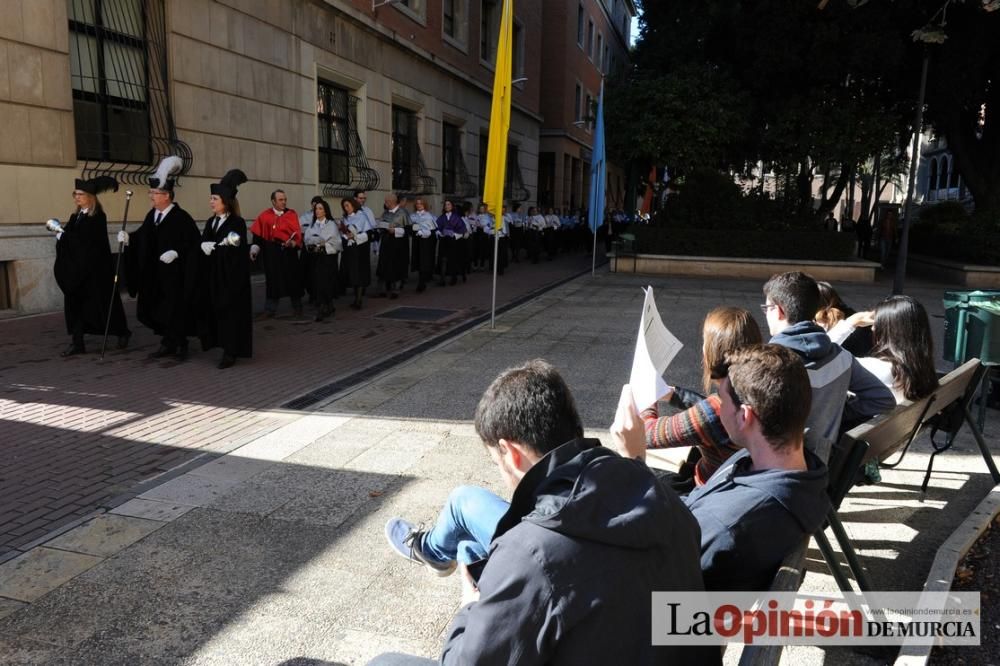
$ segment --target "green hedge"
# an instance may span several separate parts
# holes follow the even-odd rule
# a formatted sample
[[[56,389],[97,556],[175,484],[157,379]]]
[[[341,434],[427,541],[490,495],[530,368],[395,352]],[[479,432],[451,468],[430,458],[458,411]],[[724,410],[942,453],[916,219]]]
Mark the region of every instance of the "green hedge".
[[[635,233],[638,253],[676,255],[843,261],[853,259],[855,249],[855,237],[853,233],[840,233],[817,231],[752,231],[736,229],[715,229],[708,231],[681,228],[643,227],[630,227],[627,231]]]
[[[1000,264],[1000,233],[969,229],[955,233],[944,230],[922,228],[918,225],[912,229],[909,250],[914,253],[965,263],[995,266]]]

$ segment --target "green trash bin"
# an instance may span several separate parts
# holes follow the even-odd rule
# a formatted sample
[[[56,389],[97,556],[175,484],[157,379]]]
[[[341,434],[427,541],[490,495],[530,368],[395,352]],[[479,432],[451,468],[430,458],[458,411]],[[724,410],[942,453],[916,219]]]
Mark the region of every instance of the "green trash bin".
[[[1000,291],[947,291],[944,295],[945,321],[944,355],[945,360],[960,364],[972,358],[979,358],[983,364],[1000,364]]]

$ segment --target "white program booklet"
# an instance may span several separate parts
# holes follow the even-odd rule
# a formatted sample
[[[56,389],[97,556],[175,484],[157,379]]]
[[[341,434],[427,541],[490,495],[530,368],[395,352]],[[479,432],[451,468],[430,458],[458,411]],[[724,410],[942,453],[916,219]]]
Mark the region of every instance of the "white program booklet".
[[[684,345],[665,327],[656,306],[652,287],[646,287],[645,298],[630,377],[630,384],[637,409],[642,410],[654,405],[658,398],[666,394],[669,388],[663,378],[664,373],[671,362]]]

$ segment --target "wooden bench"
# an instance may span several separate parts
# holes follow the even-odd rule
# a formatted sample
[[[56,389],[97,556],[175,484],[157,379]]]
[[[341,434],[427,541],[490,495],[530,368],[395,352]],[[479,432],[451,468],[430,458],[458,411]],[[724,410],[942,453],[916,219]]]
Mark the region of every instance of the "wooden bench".
[[[773,579],[769,591],[774,592],[797,592],[805,575],[806,553],[809,541],[807,537],[797,548],[784,559]],[[739,666],[775,666],[779,665],[783,645],[759,645],[744,645],[739,660]]]
[[[950,447],[964,422],[968,423],[989,471],[995,483],[1000,483],[1000,476],[991,454],[969,411],[969,404],[984,370],[978,359],[973,359],[944,376],[932,394],[918,401],[902,403],[890,412],[858,426],[843,435],[831,453],[829,468],[830,479],[828,491],[831,502],[827,523],[836,538],[853,576],[861,591],[870,591],[871,587],[837,512],[844,498],[859,477],[863,465],[871,460],[881,463],[898,453],[901,458],[885,466],[896,466],[925,425],[930,424],[947,433],[946,443],[935,445],[922,487],[925,492],[931,472],[934,456]],[[822,528],[814,537],[839,587],[845,591],[853,590]]]

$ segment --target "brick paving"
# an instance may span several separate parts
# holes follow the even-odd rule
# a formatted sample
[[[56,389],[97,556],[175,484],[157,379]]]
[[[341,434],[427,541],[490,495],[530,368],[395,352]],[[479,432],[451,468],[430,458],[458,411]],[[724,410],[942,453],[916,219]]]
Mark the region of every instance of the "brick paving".
[[[100,338],[88,337],[88,354],[64,359],[57,354],[68,344],[61,312],[0,321],[0,562],[15,556],[45,536],[105,507],[137,485],[206,454],[222,454],[284,425],[300,413],[276,409],[295,397],[355,373],[490,311],[490,274],[476,272],[465,285],[431,288],[417,295],[412,281],[399,300],[369,299],[361,313],[347,308],[348,298],[341,298],[334,320],[321,323],[297,322],[282,317],[254,325],[254,359],[239,361],[233,369],[217,371],[218,351],[199,353],[195,342],[188,362],[148,360],[159,339],[135,321],[133,299],[125,304],[134,335],[129,350],[108,352],[103,362],[99,360]],[[536,265],[516,263],[498,283],[497,307],[590,268],[590,254],[573,254]],[[379,313],[402,305],[456,310],[449,318],[431,323],[376,318]],[[255,303],[262,304],[263,284],[255,285]],[[287,300],[280,305],[287,314]]]

